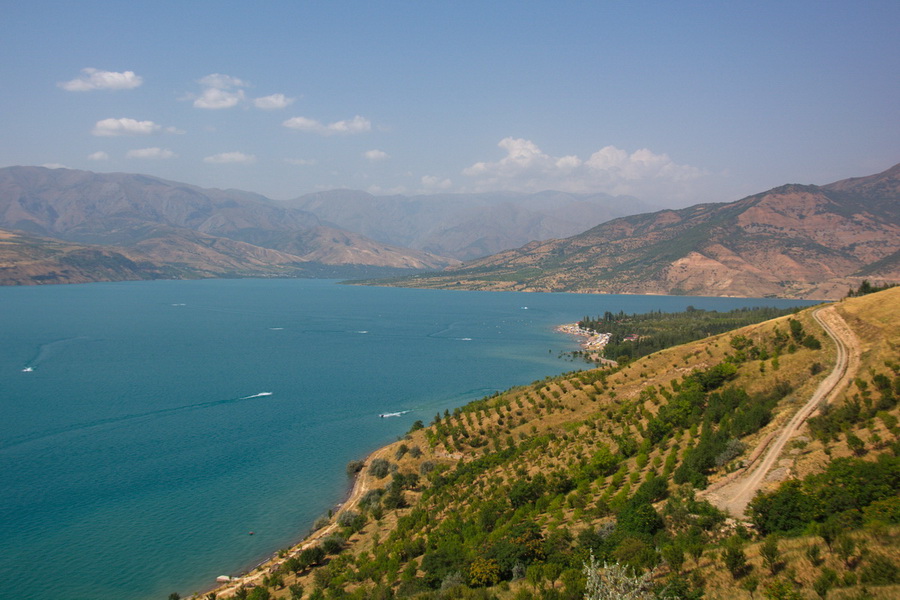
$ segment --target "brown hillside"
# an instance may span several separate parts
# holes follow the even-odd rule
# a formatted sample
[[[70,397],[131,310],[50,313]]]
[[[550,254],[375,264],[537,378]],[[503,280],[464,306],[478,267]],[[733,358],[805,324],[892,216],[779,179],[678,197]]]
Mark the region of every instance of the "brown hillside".
[[[616,219],[571,238],[534,243],[435,274],[392,282],[397,285],[470,289],[612,293],[747,296],[772,296],[837,299],[866,279],[880,283],[900,283],[900,169],[900,165],[883,173],[822,186],[786,185],[733,203],[704,205]]]

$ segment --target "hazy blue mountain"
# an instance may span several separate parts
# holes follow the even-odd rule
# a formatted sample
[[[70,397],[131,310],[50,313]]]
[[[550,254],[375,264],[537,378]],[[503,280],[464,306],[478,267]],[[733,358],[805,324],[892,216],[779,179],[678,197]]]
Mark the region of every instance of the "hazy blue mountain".
[[[568,237],[615,218],[652,210],[656,208],[631,197],[596,194],[574,194],[550,191],[531,194],[497,193],[375,196],[365,192],[350,190],[333,190],[308,194],[289,201],[285,205],[307,211],[336,226],[357,232],[381,242],[466,260],[482,257],[504,250],[519,247],[531,241]]]

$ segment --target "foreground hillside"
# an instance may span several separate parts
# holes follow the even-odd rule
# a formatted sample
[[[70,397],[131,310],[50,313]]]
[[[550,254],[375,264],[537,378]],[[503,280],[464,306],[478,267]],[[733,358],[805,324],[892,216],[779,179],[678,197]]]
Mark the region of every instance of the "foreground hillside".
[[[316,216],[305,211],[283,207],[259,195],[231,190],[212,190],[146,176],[119,173],[103,174],[65,169],[48,169],[40,167],[11,167],[0,169],[0,227],[18,234],[50,239],[49,243],[31,239],[31,246],[45,245],[41,251],[27,258],[27,264],[12,262],[6,278],[17,276],[13,284],[143,278],[140,273],[125,278],[125,271],[113,275],[101,259],[92,263],[85,254],[77,272],[67,276],[53,260],[55,243],[63,242],[85,246],[115,247],[98,253],[132,254],[174,276],[212,277],[233,276],[375,276],[443,267],[457,262],[422,252],[393,247],[321,222]],[[10,252],[5,259],[13,261],[18,256]],[[40,262],[41,254],[50,257],[47,263]]]
[[[841,181],[825,186],[787,185],[731,203],[702,205],[616,219],[570,238],[534,243],[435,274],[418,276],[392,283],[414,287],[435,287],[461,289],[732,296],[837,299],[864,280],[900,283],[900,164],[880,174]]]
[[[896,598],[900,590],[900,408],[900,287],[820,308],[815,308],[639,358],[626,365],[575,372],[496,394],[418,424],[401,440],[348,467],[348,473],[360,470],[353,494],[334,518],[323,518],[306,542],[213,592],[206,598],[494,598],[580,600],[588,587],[590,598]],[[788,439],[752,490],[756,493],[743,515],[728,514],[709,501],[725,482],[748,481],[785,431]],[[825,394],[814,415],[794,429],[789,421],[815,394]],[[616,581],[634,587],[631,595],[607,593]]]

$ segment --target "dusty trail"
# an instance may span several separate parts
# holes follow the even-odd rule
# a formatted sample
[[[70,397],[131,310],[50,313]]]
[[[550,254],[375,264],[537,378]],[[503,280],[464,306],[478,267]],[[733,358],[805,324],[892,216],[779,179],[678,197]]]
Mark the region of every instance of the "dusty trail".
[[[806,404],[800,408],[782,429],[766,437],[752,454],[748,466],[711,486],[699,495],[738,519],[745,519],[747,506],[763,483],[767,474],[778,460],[785,446],[807,419],[823,401],[830,403],[843,389],[855,374],[858,368],[860,353],[858,339],[833,305],[813,310],[812,315],[836,344],[837,356],[835,367],[825,380],[821,383]]]

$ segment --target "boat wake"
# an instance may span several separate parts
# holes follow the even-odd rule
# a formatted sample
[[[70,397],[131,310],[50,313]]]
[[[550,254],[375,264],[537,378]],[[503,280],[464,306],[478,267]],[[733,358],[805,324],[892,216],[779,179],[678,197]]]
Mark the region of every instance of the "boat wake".
[[[0,441],[0,451],[23,444],[62,434],[122,423],[139,419],[160,417],[179,413],[206,409],[240,402],[257,398],[271,396],[274,392],[259,392],[259,393],[247,396],[217,400],[195,403],[181,406],[166,408],[114,417],[104,418],[69,425],[15,437]]]
[[[67,338],[57,340],[40,345],[36,354],[26,365],[21,372],[33,372],[35,368],[61,351],[67,346],[75,342],[91,339],[86,336],[79,336],[75,337]]]
[[[379,414],[379,417],[382,418],[401,417],[400,416],[407,414],[411,412],[411,410],[406,410],[402,411],[389,413],[385,413]]]

